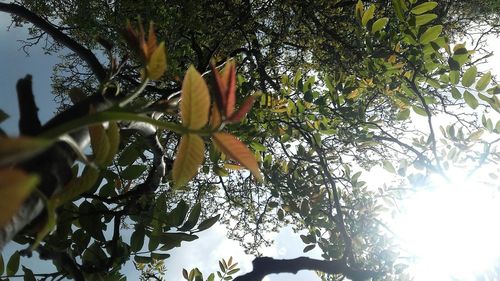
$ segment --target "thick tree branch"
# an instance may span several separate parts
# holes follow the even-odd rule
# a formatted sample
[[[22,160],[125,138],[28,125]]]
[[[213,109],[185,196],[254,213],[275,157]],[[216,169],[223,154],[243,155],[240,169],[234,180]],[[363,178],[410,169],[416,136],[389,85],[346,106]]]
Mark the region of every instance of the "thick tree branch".
[[[32,79],[31,75],[27,75],[25,78],[18,80],[16,85],[18,101],[20,115],[19,124],[19,129],[21,135],[33,136],[39,133],[41,128],[41,124],[38,115],[38,109],[36,105],[32,91]]]
[[[366,270],[357,270],[348,266],[342,261],[334,260],[330,261],[313,259],[305,257],[301,257],[294,259],[284,260],[278,260],[267,257],[258,257],[252,262],[253,266],[253,271],[235,278],[234,281],[260,281],[268,274],[291,273],[295,274],[301,270],[309,270],[320,271],[329,274],[340,274],[354,281],[361,281],[370,279],[379,275],[379,273]]]
[[[87,63],[90,68],[101,83],[106,77],[106,71],[93,53],[89,50],[62,32],[55,26],[39,16],[22,6],[12,3],[0,3],[0,11],[1,11],[18,16],[28,21],[48,34],[56,41],[62,44],[74,52]]]

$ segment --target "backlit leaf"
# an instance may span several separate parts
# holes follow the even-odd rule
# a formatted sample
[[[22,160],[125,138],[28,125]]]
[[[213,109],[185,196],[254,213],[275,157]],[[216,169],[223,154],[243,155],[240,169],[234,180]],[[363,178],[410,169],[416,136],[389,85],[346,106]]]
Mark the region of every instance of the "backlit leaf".
[[[391,162],[390,162],[386,160],[384,160],[383,163],[383,168],[389,172],[394,173],[396,173],[396,171],[394,167]]]
[[[426,2],[419,5],[418,5],[411,10],[411,13],[418,15],[419,15],[434,9],[438,4],[437,2]]]
[[[421,42],[419,43],[425,44],[429,43],[434,40],[438,38],[442,31],[443,27],[442,25],[437,25],[429,28],[421,35],[419,41]]]
[[[467,105],[473,109],[475,109],[477,108],[479,104],[478,101],[475,96],[470,93],[471,92],[465,91],[463,95],[463,97]]]
[[[364,13],[362,17],[362,25],[365,26],[367,25],[368,21],[372,19],[374,15],[375,10],[375,6],[373,3]]]
[[[423,116],[427,116],[427,113],[424,108],[417,106],[412,106],[412,109],[415,110],[413,111],[419,115]]]
[[[2,169],[0,172],[0,227],[4,226],[12,217],[16,212],[26,198],[28,197],[39,181],[38,177],[34,175],[30,175],[23,171],[14,169]]]
[[[196,130],[202,128],[208,122],[208,114],[210,106],[210,98],[207,86],[203,78],[193,66],[190,66],[184,78],[182,89],[180,111],[183,125],[190,129]]]
[[[245,167],[250,170],[257,180],[262,180],[262,177],[260,173],[258,164],[253,153],[249,150],[245,144],[232,135],[227,133],[218,132],[213,134],[213,138],[218,149],[222,152],[228,157],[238,162]]]
[[[161,42],[155,50],[151,56],[146,66],[148,78],[155,80],[159,79],[164,73],[166,69],[166,55],[165,46],[164,42]]]
[[[386,26],[388,22],[388,18],[386,17],[376,20],[373,24],[371,30],[372,33],[374,33],[381,30]]]
[[[202,138],[197,135],[193,134],[186,134],[181,137],[180,144],[177,153],[173,166],[172,175],[174,183],[174,187],[177,188],[181,187],[187,184],[197,173],[199,167],[202,163],[204,158],[204,154],[205,146]]]
[[[118,126],[116,122],[110,122],[108,128],[106,132],[108,138],[109,144],[109,148],[107,156],[105,160],[104,165],[107,166],[111,164],[114,157],[118,152],[119,148],[120,138],[120,131]]]
[[[104,127],[100,124],[92,126],[89,126],[89,130],[92,149],[94,154],[94,162],[99,166],[104,166],[107,159],[110,147],[109,139],[105,131]]]
[[[487,72],[489,73],[484,74],[478,81],[475,88],[477,89],[475,90],[481,91],[485,90],[489,83],[490,83],[491,79],[491,72]]]
[[[476,66],[472,66],[463,74],[462,81],[462,85],[466,87],[470,87],[474,82],[477,74],[477,70]]]

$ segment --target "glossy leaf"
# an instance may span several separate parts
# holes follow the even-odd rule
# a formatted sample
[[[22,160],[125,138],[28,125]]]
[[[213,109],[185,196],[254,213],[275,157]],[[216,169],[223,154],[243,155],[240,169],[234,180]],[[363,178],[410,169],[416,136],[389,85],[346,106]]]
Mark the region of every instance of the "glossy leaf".
[[[419,42],[423,44],[426,44],[431,42],[432,41],[437,39],[441,33],[443,29],[443,26],[441,25],[437,25],[429,28],[420,36]]]
[[[39,182],[39,178],[34,175],[30,175],[23,171],[14,169],[0,169],[0,227],[4,226],[13,216],[24,201],[31,193]]]
[[[7,264],[6,272],[8,276],[14,275],[18,272],[20,263],[20,255],[18,251],[15,251],[9,259],[8,263]]]
[[[411,13],[418,15],[425,13],[434,9],[438,4],[437,2],[425,2],[411,9]]]
[[[204,80],[198,72],[193,66],[190,66],[184,78],[182,86],[182,90],[180,106],[180,113],[183,125],[189,129],[198,130],[207,124],[210,105],[210,97],[208,92],[208,88]]]
[[[178,148],[176,157],[173,166],[172,175],[174,183],[174,188],[178,188],[183,186],[187,184],[196,174],[200,165],[202,164],[204,158],[204,154],[205,146],[203,140],[198,135],[192,134],[186,134],[181,137],[180,144]]]
[[[472,109],[476,109],[477,108],[479,104],[477,98],[469,92],[467,91],[465,91],[463,95],[464,100],[468,106],[472,108]]]
[[[147,71],[148,78],[153,80],[157,80],[162,77],[166,70],[167,63],[166,60],[166,55],[165,46],[164,42],[161,42],[156,48],[149,59],[149,60],[146,67]]]
[[[485,90],[489,84],[491,80],[491,72],[487,72],[489,73],[484,74],[478,81],[475,87],[477,89],[475,90],[481,91]]]
[[[249,150],[245,144],[232,135],[225,133],[219,132],[213,134],[213,138],[218,149],[222,152],[228,157],[238,162],[245,167],[251,171],[251,172],[258,181],[262,180],[258,164],[253,153]]]
[[[372,33],[374,33],[383,29],[387,24],[389,20],[387,17],[386,17],[376,20],[373,24],[371,30]]]
[[[470,87],[474,82],[477,75],[477,70],[476,66],[472,66],[463,74],[462,81],[462,85],[466,87]]]
[[[373,3],[363,14],[362,18],[362,22],[361,20],[363,26],[366,26],[369,20],[371,20],[373,18],[375,10],[375,6]]]

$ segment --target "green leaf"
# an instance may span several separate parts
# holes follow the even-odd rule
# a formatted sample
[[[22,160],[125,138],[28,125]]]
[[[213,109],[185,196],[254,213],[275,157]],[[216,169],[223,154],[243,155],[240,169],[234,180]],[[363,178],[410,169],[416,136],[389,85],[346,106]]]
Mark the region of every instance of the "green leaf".
[[[249,145],[256,151],[262,152],[266,151],[267,148],[263,145],[259,143],[255,142],[253,142]]]
[[[145,230],[143,227],[139,227],[132,233],[130,243],[130,251],[132,252],[136,252],[141,250],[143,246],[144,242],[145,234]]]
[[[169,256],[170,258],[170,254],[162,253],[151,253],[151,258],[155,259],[156,260],[163,260],[168,258]]]
[[[432,41],[437,39],[441,33],[443,29],[443,26],[441,25],[437,25],[429,28],[420,36],[419,42],[423,44],[426,44],[431,42]]]
[[[408,109],[404,109],[402,110],[398,113],[396,117],[398,121],[399,120],[405,120],[409,118],[410,114],[410,110]]]
[[[174,188],[179,188],[186,185],[197,173],[199,167],[202,163],[204,158],[204,154],[205,146],[203,140],[200,136],[193,134],[186,134],[181,137],[180,144],[178,148],[176,157],[174,161],[172,172],[172,176],[174,183]]]
[[[220,216],[221,215],[216,215],[216,216],[209,218],[205,220],[199,224],[198,229],[200,231],[205,230],[209,228],[213,225],[219,220]]]
[[[121,174],[122,178],[128,180],[133,180],[138,178],[147,168],[147,166],[143,165],[129,165]]]
[[[481,91],[485,90],[489,83],[490,83],[491,79],[491,72],[487,72],[489,73],[484,74],[478,81],[475,87],[477,89],[475,90]]]
[[[6,272],[8,276],[15,275],[19,269],[20,261],[20,255],[18,251],[15,251],[10,258],[7,264],[7,267]]]
[[[417,26],[421,26],[426,24],[437,18],[437,15],[435,14],[423,14],[425,15],[416,16],[415,19],[415,25]]]
[[[178,230],[182,231],[191,230],[197,223],[199,219],[201,212],[201,205],[200,203],[196,203],[192,208],[190,212],[189,216],[187,220],[181,228],[181,229]]]
[[[185,201],[184,200],[180,200],[180,201],[174,209],[168,214],[166,219],[169,226],[173,226],[176,227],[180,225],[184,222],[186,216],[189,209],[189,207]]]
[[[394,167],[391,162],[387,161],[388,160],[383,160],[383,168],[389,172],[392,173],[394,173],[395,175],[396,171]]]
[[[418,5],[411,10],[411,13],[418,15],[419,15],[434,9],[438,4],[437,2],[426,2],[419,5]]]
[[[413,105],[415,106],[412,106],[413,111],[417,114],[423,116],[428,116],[427,113],[424,108],[417,106]]]
[[[23,276],[24,281],[36,281],[36,279],[33,273],[30,269],[23,266],[22,265],[22,269],[24,273],[24,278]]]
[[[3,274],[5,265],[4,264],[3,256],[0,254],[0,275],[1,275]]]
[[[465,91],[463,95],[463,97],[467,105],[473,109],[475,109],[477,108],[479,104],[478,101],[475,96],[473,96],[470,92],[466,91]]]
[[[470,87],[474,82],[477,74],[477,70],[476,66],[472,66],[463,74],[462,81],[462,85],[466,87]]]
[[[36,187],[39,181],[38,176],[28,174],[24,171],[16,169],[0,169],[0,227],[2,227],[9,222],[12,217],[17,211],[20,206]]]
[[[315,244],[311,244],[311,245],[306,246],[303,250],[304,253],[308,252],[315,248],[316,245]]]
[[[387,17],[383,17],[385,18],[381,18],[375,21],[372,26],[371,31],[373,33],[377,32],[383,29],[387,24],[389,20]]]
[[[369,20],[371,20],[373,18],[375,10],[375,6],[373,3],[364,13],[362,17],[362,21],[361,21],[363,26],[366,26]]]
[[[452,87],[451,90],[452,97],[455,99],[460,99],[462,98],[462,94],[460,92],[456,87]]]
[[[134,260],[135,262],[145,264],[153,262],[153,259],[150,257],[144,256],[140,256],[136,255],[135,257],[134,255]]]
[[[458,70],[453,70],[451,71],[450,72],[450,76],[449,74],[450,81],[452,84],[457,85],[459,81],[460,77],[459,72]]]
[[[128,166],[134,163],[136,159],[140,156],[140,152],[134,143],[131,144],[124,149],[123,149],[118,159],[118,165],[123,166]]]

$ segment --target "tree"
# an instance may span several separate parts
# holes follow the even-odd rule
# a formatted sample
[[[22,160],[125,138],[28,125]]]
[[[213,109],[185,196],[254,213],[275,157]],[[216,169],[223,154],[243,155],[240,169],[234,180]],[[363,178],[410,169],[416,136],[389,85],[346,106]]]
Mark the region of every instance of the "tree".
[[[325,261],[300,258],[283,262],[261,257],[254,261],[254,271],[235,280],[257,280],[268,274],[306,269],[322,271],[324,281],[344,276],[356,281],[374,277],[387,281],[405,277],[396,265],[397,256],[380,220],[383,199],[398,200],[402,189],[391,187],[375,191],[360,179],[363,170],[379,165],[401,177],[399,185],[423,184],[431,173],[446,177],[448,167],[472,161],[477,169],[498,158],[491,142],[481,139],[481,133],[500,134],[500,127],[484,114],[481,125],[478,121],[476,108],[499,111],[498,87],[491,84],[491,73],[479,73],[471,57],[474,51],[452,41],[467,32],[462,28],[472,22],[498,33],[498,15],[486,5],[455,15],[448,12],[463,6],[463,1],[437,2],[395,1],[226,1],[214,3],[143,1],[139,2],[75,1],[21,1],[22,5],[0,3],[0,10],[16,16],[15,24],[33,23],[35,39],[50,36],[54,42],[47,50],[57,52],[63,45],[73,51],[57,68],[54,75],[54,93],[61,103],[61,113],[42,126],[38,120],[29,76],[19,81],[17,90],[21,108],[20,129],[23,138],[2,138],[2,206],[8,206],[1,216],[0,246],[11,240],[30,246],[23,254],[35,250],[58,266],[59,274],[81,280],[96,278],[121,279],[119,269],[132,255],[138,264],[152,264],[168,257],[168,252],[220,220],[232,228],[231,238],[238,239],[252,253],[266,240],[264,234],[288,223],[309,232],[302,237],[305,252],[319,246]],[[443,139],[439,139],[434,117],[443,112],[456,119],[456,123],[442,128]],[[410,126],[410,113],[426,117],[427,131],[418,131]],[[120,236],[124,224],[133,228],[131,241],[123,241]],[[144,27],[140,19],[125,26],[123,19],[137,16],[155,23]],[[89,132],[92,157],[83,154]],[[235,270],[232,262],[222,262],[225,274]],[[95,51],[104,51],[108,66],[104,67]],[[466,17],[474,13],[487,16],[484,21]],[[191,279],[200,274],[196,269],[184,275]],[[46,220],[42,225],[32,225],[38,216]],[[227,218],[217,215],[219,209],[226,209]],[[15,268],[17,254],[10,258]],[[112,237],[103,232],[110,226]],[[168,49],[168,71],[165,55]]]

